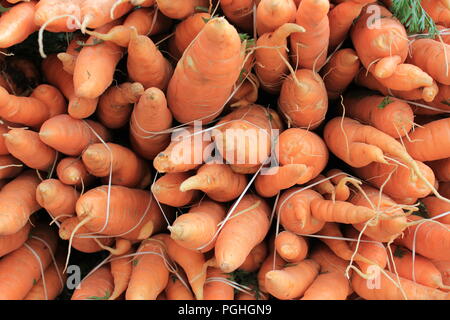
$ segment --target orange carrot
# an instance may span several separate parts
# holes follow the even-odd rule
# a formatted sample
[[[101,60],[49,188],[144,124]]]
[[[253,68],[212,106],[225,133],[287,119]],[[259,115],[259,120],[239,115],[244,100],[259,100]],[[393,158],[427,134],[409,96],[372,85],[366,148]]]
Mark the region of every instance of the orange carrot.
[[[132,257],[125,257],[130,254],[134,251],[130,249],[122,255],[116,258],[110,262],[111,273],[114,279],[114,289],[111,294],[108,300],[116,300],[120,295],[126,291],[130,280],[133,266],[132,265]]]
[[[256,15],[256,30],[260,36],[266,33],[274,31],[281,26],[286,23],[291,23],[295,22],[296,12],[296,6],[293,0],[261,0],[257,6]]]
[[[192,293],[190,288],[185,286],[181,280],[177,278],[177,276],[173,274],[171,274],[167,286],[165,290],[166,295],[168,300],[193,300],[195,299]],[[187,283],[185,276],[183,274],[182,278],[185,283]]]
[[[15,233],[8,235],[4,236],[0,236],[0,257],[2,257],[18,249],[28,240],[31,228],[31,224],[29,223],[28,222],[25,226]]]
[[[333,273],[335,272],[344,275],[346,271],[348,265],[347,261],[337,256],[328,246],[323,243],[317,243],[313,248],[310,255],[310,258],[317,262],[320,266],[320,271],[323,273]]]
[[[276,253],[272,252],[272,253],[268,255],[262,264],[258,272],[257,279],[259,288],[262,292],[267,293],[267,290],[265,284],[265,277],[268,272],[274,270],[281,270],[284,266],[287,263]],[[274,257],[275,254],[275,259]]]
[[[209,5],[208,0],[156,0],[156,4],[159,10],[166,16],[173,19],[183,20],[195,12],[195,7],[208,7]]]
[[[81,21],[80,0],[75,1],[71,0],[42,0],[36,3],[34,18],[34,23],[40,27],[47,23],[45,30],[52,32],[74,32],[78,27],[76,24],[75,20]],[[73,17],[65,16],[67,15],[71,15]]]
[[[182,207],[187,205],[191,203],[195,200],[200,197],[200,192],[196,190],[180,190],[180,187],[185,180],[189,179],[193,174],[186,172],[182,172],[180,173],[167,173],[161,177],[151,186],[151,190],[155,198],[161,203],[169,205],[173,207]]]
[[[247,272],[254,272],[260,269],[260,267],[264,261],[266,259],[268,250],[267,243],[263,241],[257,245],[252,249],[247,257],[243,263],[238,269]]]
[[[239,1],[231,0],[220,0],[220,6],[225,16],[232,24],[237,26],[246,32],[251,32],[253,29],[253,24],[254,6],[255,0],[243,0]]]
[[[61,92],[56,87],[49,85],[45,84],[41,84],[35,88],[30,96],[35,98],[43,102],[47,107],[49,114],[49,118],[50,118],[59,114],[66,113],[67,109],[67,104]]]
[[[113,290],[114,286],[113,277],[110,270],[109,266],[102,266],[85,279],[80,283],[80,287],[75,290],[70,300],[108,300]]]
[[[36,193],[36,199],[40,206],[44,208],[53,218],[59,217],[64,218],[75,216],[75,205],[80,195],[73,187],[64,185],[57,179],[48,179],[43,181],[37,186]]]
[[[229,284],[225,281],[230,279],[230,275],[225,273],[218,268],[208,268],[207,272],[207,276],[204,287],[204,300],[234,300],[234,288]]]
[[[450,181],[450,158],[445,158],[447,159],[443,159],[429,162],[426,164],[428,165],[432,168],[437,180],[442,181]]]
[[[37,1],[30,1],[17,4],[7,11],[3,13],[0,18],[0,48],[7,48],[20,43],[26,39],[30,35],[38,29],[38,28],[34,22],[34,17],[36,10]]]
[[[295,234],[289,231],[283,231],[276,236],[275,245],[276,250],[279,255],[287,262],[296,263],[301,261],[305,259],[308,253],[308,242],[306,238]]]
[[[88,172],[81,159],[76,158],[72,157],[66,157],[59,162],[57,166],[56,171],[58,178],[61,182],[67,185],[73,185],[78,187],[87,186],[92,183],[94,178]]]
[[[117,0],[101,0],[93,2],[94,1],[87,1],[83,0],[80,4],[82,20],[81,23],[81,29],[84,33],[86,27],[91,28],[98,28],[104,26],[112,21],[121,17],[130,11],[133,7],[130,3],[124,2],[119,4],[115,9],[112,18],[111,15],[111,10]]]
[[[421,201],[424,205],[430,218],[432,218],[442,214],[450,212],[450,205],[446,202],[433,196],[428,196],[428,197],[421,199]],[[445,224],[450,224],[450,214],[447,214],[435,220]]]
[[[362,223],[367,221],[376,216],[376,212],[366,207],[360,206],[356,206],[348,202],[344,201],[340,201],[326,200],[318,198],[311,201],[311,212],[312,216],[318,220],[330,222],[344,223],[347,224]]]
[[[24,165],[19,160],[15,158],[11,155],[3,155],[1,156],[0,157],[0,168],[2,168],[0,171],[0,178],[2,179],[6,179],[13,178],[20,174],[24,168]]]
[[[348,280],[343,274],[336,272],[329,273],[323,273],[318,275],[317,277],[305,292],[301,300],[346,300],[350,290],[350,285]]]
[[[255,181],[255,187],[258,194],[263,197],[272,197],[282,190],[287,189],[295,185],[299,180],[303,178],[307,169],[306,165],[302,164],[288,164],[278,167],[272,167],[267,170],[264,174],[259,174]]]

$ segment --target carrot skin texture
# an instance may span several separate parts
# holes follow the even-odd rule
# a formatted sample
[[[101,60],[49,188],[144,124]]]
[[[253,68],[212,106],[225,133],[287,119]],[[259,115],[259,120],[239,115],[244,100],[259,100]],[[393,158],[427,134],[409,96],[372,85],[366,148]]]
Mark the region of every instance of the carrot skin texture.
[[[350,290],[350,286],[348,281],[346,277],[339,273],[325,273],[317,276],[317,277],[311,285],[306,291],[303,296],[301,300],[346,300],[347,297]]]
[[[38,29],[34,22],[34,17],[36,10],[37,1],[26,2],[20,3],[14,6],[8,11],[3,13],[0,19],[0,48],[8,48],[25,40],[30,35]]]
[[[72,157],[67,157],[60,160],[56,168],[56,172],[59,180],[63,183],[67,185],[72,185],[77,187],[81,187],[83,185],[87,186],[91,184],[94,178],[88,172],[81,159],[76,158]]]
[[[29,236],[31,228],[31,224],[27,223],[26,225],[17,232],[13,234],[5,236],[0,236],[0,257],[2,257],[14,251],[22,246],[27,240]]]
[[[36,199],[40,206],[47,210],[48,213],[54,218],[64,215],[65,216],[75,216],[75,205],[80,195],[80,193],[70,186],[65,185],[57,179],[48,179],[43,181],[37,186],[36,193]]]
[[[169,205],[173,207],[180,207],[185,206],[191,203],[200,196],[200,191],[194,190],[180,191],[180,185],[192,175],[188,172],[182,172],[180,173],[167,173],[161,177],[152,184],[151,189],[153,196],[161,203]]]
[[[81,300],[104,299],[108,299],[114,287],[113,277],[110,270],[109,266],[102,266],[94,272],[87,278],[86,278],[80,283],[80,287],[75,290],[70,300]]]

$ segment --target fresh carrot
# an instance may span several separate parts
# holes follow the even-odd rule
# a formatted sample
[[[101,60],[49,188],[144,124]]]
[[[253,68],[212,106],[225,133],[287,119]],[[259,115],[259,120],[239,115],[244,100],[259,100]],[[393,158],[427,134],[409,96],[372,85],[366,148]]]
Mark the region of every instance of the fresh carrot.
[[[114,281],[109,266],[102,266],[95,271],[80,283],[80,287],[76,289],[71,297],[71,300],[108,300],[113,290],[114,286]]]
[[[133,7],[130,3],[124,2],[115,7],[114,14],[111,18],[111,10],[117,0],[111,0],[87,1],[83,0],[80,4],[82,20],[81,23],[81,29],[84,34],[86,28],[93,28],[93,29],[101,27],[109,23],[115,19],[117,19],[128,13]]]
[[[176,275],[172,274],[171,273],[169,281],[165,290],[166,295],[168,300],[195,300],[193,293],[192,293],[190,288],[185,285]],[[185,283],[187,283],[186,278],[183,274],[181,277]]]
[[[242,0],[238,1],[232,0],[220,0],[220,6],[225,16],[232,24],[237,26],[241,29],[246,32],[251,32],[253,29],[253,24],[254,8],[255,0]]]
[[[298,127],[305,129],[315,129],[324,121],[328,108],[328,97],[325,85],[320,75],[313,71],[308,69],[301,69],[290,75],[283,81],[278,101],[278,105],[282,114],[283,114],[289,124]]]
[[[303,260],[307,257],[309,248],[308,241],[306,238],[295,234],[289,231],[283,231],[276,236],[275,245],[276,250],[279,255],[286,261],[291,263],[295,263],[299,262]]]
[[[144,92],[144,88],[142,84],[137,82],[134,83],[126,82],[116,86],[112,86],[106,90],[104,94],[100,97],[98,106],[96,110],[96,113],[99,120],[106,128],[116,129],[125,126],[129,121],[133,108],[133,104],[137,102]]]
[[[61,92],[56,87],[49,85],[45,84],[41,84],[35,88],[30,96],[35,98],[43,102],[47,107],[49,114],[49,118],[67,112],[67,104]]]
[[[37,26],[34,22],[37,1],[30,1],[17,4],[2,14],[0,18],[0,48],[8,48],[25,40],[31,34],[38,30]]]
[[[207,163],[200,167],[197,171],[195,175],[188,178],[182,182],[179,188],[182,192],[193,190],[200,190],[206,193],[208,197],[215,201],[224,202],[235,200],[244,190],[247,184],[247,179],[245,175],[233,172],[230,166],[226,164]]]
[[[43,181],[37,186],[36,193],[36,199],[40,206],[46,210],[53,218],[59,217],[61,222],[64,218],[75,216],[75,206],[80,194],[73,187],[65,185],[57,179],[48,179]]]
[[[191,250],[198,250],[201,252],[208,252],[214,247],[215,243],[214,236],[218,228],[218,224],[222,221],[226,214],[226,210],[223,205],[210,200],[206,199],[191,207],[188,213],[178,216],[171,226],[169,228],[171,236],[179,245]]]
[[[328,246],[323,243],[316,243],[312,249],[309,257],[315,261],[320,265],[320,271],[323,273],[333,273],[335,272],[344,275],[346,271],[348,265],[347,261],[337,256]]]
[[[267,293],[267,290],[265,284],[266,274],[271,271],[276,270],[281,270],[284,266],[286,263],[276,252],[272,252],[272,253],[268,255],[262,264],[259,270],[257,275],[258,285],[259,288],[262,292]]]
[[[429,0],[421,0],[421,5],[433,21],[438,24],[442,24],[447,27],[450,27],[450,10],[448,1],[446,0],[433,1]]]
[[[35,171],[27,170],[22,173],[17,177],[3,187],[0,192],[0,208],[3,213],[1,217],[0,230],[0,235],[10,235],[16,233],[26,225],[31,215],[40,209],[35,196],[37,187],[40,181]]]
[[[444,285],[449,286],[450,284],[450,261],[446,261],[432,260],[433,263],[438,269],[441,273]]]
[[[214,251],[217,265],[223,272],[232,272],[238,268],[243,263],[250,252],[256,245],[263,241],[269,229],[269,220],[270,210],[267,204],[263,199],[253,195],[245,195],[237,205],[230,218],[224,225],[217,238]],[[249,228],[253,229],[252,233],[248,232]]]
[[[169,84],[167,92],[168,105],[175,119],[181,123],[189,123],[196,120],[208,123],[219,115],[232,91],[235,83],[239,76],[244,61],[245,43],[241,44],[240,38],[236,29],[223,18],[213,18],[207,22],[205,26],[188,48],[184,52],[183,56],[179,61]],[[185,1],[187,5],[191,1]],[[206,47],[211,49],[204,51]]]
[[[291,23],[295,22],[297,8],[293,0],[261,0],[257,6],[256,15],[256,30],[260,36],[266,33],[272,32],[274,31],[286,23]]]
[[[20,300],[26,297],[27,293],[32,289],[34,281],[38,282],[47,267],[52,261],[52,255],[56,252],[57,244],[57,237],[54,231],[47,226],[40,225],[34,228],[30,238],[18,249],[12,252],[0,260],[0,299],[5,300]]]
[[[67,157],[60,160],[56,168],[56,172],[59,180],[63,183],[67,185],[72,185],[78,187],[86,186],[90,185],[93,181],[94,177],[89,174],[81,159],[72,157]]]
[[[320,267],[318,263],[310,259],[306,259],[292,266],[285,267],[280,270],[275,270],[267,272],[265,278],[265,285],[268,292],[269,293],[279,299],[286,300],[298,298],[302,296],[308,288],[314,281],[318,275]]]
[[[28,223],[18,231],[10,235],[0,236],[0,258],[18,249],[28,240],[31,229],[31,225],[32,224]]]
[[[343,274],[336,272],[329,273],[323,273],[318,275],[317,277],[305,292],[301,300],[346,300],[350,290],[350,285],[348,280]]]
[[[159,152],[163,151],[169,144],[170,140],[170,133],[162,133],[163,130],[169,129],[172,123],[172,115],[170,111],[167,107],[167,102],[163,91],[157,88],[148,88],[141,96],[139,100],[135,105],[131,114],[130,127],[130,139],[133,150],[146,159],[153,160]]]
[[[208,0],[156,0],[156,4],[159,10],[166,16],[173,19],[183,20],[195,12],[196,7],[208,7],[209,5]]]
[[[282,190],[287,189],[295,185],[298,181],[304,177],[306,171],[308,170],[306,165],[302,164],[288,164],[278,167],[272,167],[267,170],[264,174],[259,174],[255,181],[255,187],[258,194],[263,197],[272,197]]]
[[[218,300],[222,301],[227,300],[234,300],[235,297],[234,288],[226,281],[231,279],[230,275],[225,273],[218,268],[210,267],[207,271],[207,276],[204,287],[204,300]]]
[[[83,120],[75,119],[66,114],[62,114],[51,118],[42,125],[39,132],[39,136],[42,141],[54,149],[67,155],[76,156],[80,155],[90,144],[99,142],[99,137],[101,137],[103,141],[109,141],[110,134],[105,127],[97,122],[90,120]]]
[[[430,218],[432,218],[442,214],[450,212],[450,205],[446,202],[439,199],[433,196],[429,196],[420,200],[424,205]],[[450,214],[448,214],[441,217],[442,218],[434,219],[437,221],[446,224],[450,224]]]
[[[238,269],[239,270],[246,272],[254,272],[258,270],[261,266],[265,259],[266,259],[268,250],[267,243],[263,241],[257,245],[252,249],[247,257],[243,263]]]
[[[82,46],[88,38],[87,36],[83,35],[75,35],[69,43],[67,47],[65,52],[61,52],[57,54],[58,59],[62,62],[64,71],[72,75],[73,75],[76,63],[76,60],[81,50]]]
[[[13,178],[17,176],[23,171],[24,167],[24,166],[21,161],[20,161],[12,156],[13,155],[7,154],[9,155],[4,155],[0,156],[0,168],[2,168],[0,171],[0,178],[3,179],[8,179]]]
[[[131,276],[133,267],[132,264],[132,257],[128,257],[128,255],[132,254],[134,250],[130,249],[127,252],[111,261],[110,264],[111,273],[113,277],[114,281],[114,289],[111,294],[108,300],[115,300],[121,296],[127,289]]]
[[[161,177],[152,184],[151,189],[154,197],[161,203],[169,205],[173,207],[182,207],[187,205],[193,202],[200,197],[200,192],[196,190],[181,190],[180,187],[182,183],[191,177],[193,173],[187,172],[182,172],[180,173],[167,173]]]
[[[81,19],[80,0],[75,1],[73,0],[42,0],[37,2],[35,9],[34,22],[37,26],[41,27],[46,23],[45,30],[52,32],[74,32],[77,28],[76,20],[80,21]]]
[[[339,201],[327,200],[318,198],[311,201],[311,205],[310,208],[312,216],[316,219],[321,221],[342,223],[347,224],[362,223],[367,221],[376,216],[376,212],[375,211],[363,206],[356,206],[346,201]]]

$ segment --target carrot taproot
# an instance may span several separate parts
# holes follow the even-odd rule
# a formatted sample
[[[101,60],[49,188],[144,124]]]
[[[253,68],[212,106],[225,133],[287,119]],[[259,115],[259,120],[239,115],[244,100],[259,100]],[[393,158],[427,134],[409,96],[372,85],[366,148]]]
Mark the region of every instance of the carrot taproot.
[[[261,0],[257,6],[256,15],[256,30],[260,36],[266,33],[273,32],[281,26],[286,23],[291,23],[295,22],[297,8],[293,0]]]
[[[289,231],[283,231],[277,235],[275,241],[275,247],[278,254],[286,261],[291,263],[295,263],[299,262],[303,260],[307,257],[309,248],[308,241],[306,238]]]
[[[269,220],[270,210],[264,199],[254,195],[245,195],[237,205],[232,215],[224,225],[217,238],[214,251],[217,265],[221,270],[228,273],[234,271],[243,263],[250,252],[256,245],[263,241],[269,230]],[[249,233],[248,231],[251,227],[255,232]]]
[[[346,300],[350,290],[350,285],[348,280],[343,274],[336,272],[331,272],[329,273],[325,273],[319,274],[305,292],[301,300]]]
[[[111,18],[111,10],[117,0],[111,0],[87,1],[83,0],[80,4],[81,14],[82,19],[80,28],[83,33],[85,32],[86,28],[91,28],[93,29],[101,27],[113,21],[115,21],[129,12],[134,7],[129,3],[125,2],[121,3],[115,7],[114,14]]]
[[[339,201],[327,200],[318,198],[311,201],[310,209],[312,216],[318,220],[329,222],[334,222],[348,224],[360,223],[365,222],[375,217],[377,213],[375,211],[363,206],[356,206],[346,201]]]
[[[144,92],[144,88],[142,84],[137,82],[132,83],[130,82],[126,82],[116,86],[112,86],[106,90],[104,94],[100,97],[98,106],[96,110],[96,114],[100,122],[107,128],[116,129],[125,126],[129,121],[133,108],[133,104],[139,101],[139,99]]]
[[[28,240],[31,229],[31,225],[32,224],[28,223],[18,231],[10,235],[0,236],[0,258],[18,249]]]
[[[284,75],[288,73],[289,69],[285,61],[288,61],[288,52],[287,54],[288,40],[289,36],[295,32],[304,32],[304,28],[294,23],[285,23],[272,32],[268,32],[261,35],[256,41],[255,60],[255,71],[261,83],[261,87],[266,91],[274,94],[280,92]]]
[[[193,293],[192,293],[190,288],[185,285],[176,275],[172,274],[171,273],[169,281],[165,290],[166,295],[168,300],[195,300]],[[186,284],[187,283],[185,275],[180,276]]]
[[[305,129],[315,129],[324,121],[328,108],[328,97],[325,85],[319,74],[309,69],[298,69],[295,73],[290,75],[283,81],[278,102],[278,106],[281,112],[291,125]]]
[[[324,83],[327,90],[329,100],[330,99],[337,99],[346,89],[351,83],[357,74],[360,68],[360,62],[356,53],[353,49],[347,48],[338,50],[324,66],[320,73],[323,78]]]
[[[450,181],[450,158],[445,158],[447,159],[443,159],[429,162],[426,164],[431,167],[438,181]]]
[[[206,163],[197,170],[196,174],[184,180],[180,185],[179,189],[183,192],[194,190],[200,190],[206,193],[210,199],[220,202],[227,202],[236,199],[244,190],[247,184],[247,180],[245,175],[233,172],[233,171],[229,165],[225,164]]]
[[[436,24],[442,24],[447,27],[450,27],[450,8],[449,4],[447,0],[434,1],[426,0],[421,1],[421,5],[426,12],[430,17]]]
[[[187,172],[182,172],[180,173],[167,173],[158,179],[152,184],[151,189],[154,197],[161,203],[169,205],[173,207],[182,207],[187,205],[193,202],[200,197],[200,192],[196,190],[181,190],[180,187],[182,183],[191,177],[193,173]]]
[[[259,174],[256,178],[255,183],[255,187],[258,194],[263,197],[272,197],[282,190],[287,189],[293,186],[304,176],[306,171],[308,170],[306,165],[302,164],[297,164],[286,164],[282,166],[270,168],[262,174]]]
[[[232,0],[220,0],[220,6],[226,18],[234,25],[246,32],[251,32],[253,29],[253,24],[254,8],[255,0],[242,0],[238,1]]]
[[[265,278],[265,285],[268,292],[275,297],[282,300],[287,300],[301,297],[314,281],[318,275],[320,267],[318,263],[310,259],[306,259],[292,266],[285,267],[280,270],[275,270],[267,272]]]
[[[56,168],[56,172],[59,180],[63,183],[67,185],[72,185],[77,187],[88,186],[93,182],[94,178],[93,176],[89,174],[81,159],[72,157],[66,157],[60,160]]]
[[[318,175],[318,176],[310,181],[311,184],[315,184],[313,188],[313,190],[319,192],[323,197],[327,199],[331,196],[335,194],[335,187],[331,181],[331,179],[327,179],[326,177],[321,174]]]
[[[113,185],[108,191],[108,186],[102,186],[94,188],[81,195],[76,205],[76,212],[78,217],[87,228],[93,232],[105,235],[116,236],[130,240],[139,240],[144,239],[161,230],[165,223],[161,210],[150,192],[142,190]],[[171,212],[166,208],[165,212],[168,216]],[[107,208],[109,203],[109,211]]]
[[[388,77],[382,78],[376,77],[379,82],[386,87],[393,90],[404,91],[409,91],[420,88],[428,88],[432,89],[435,85],[434,79],[427,73],[417,66],[416,65],[404,63],[397,66],[392,74]],[[377,67],[379,66],[381,62],[378,62]]]
[[[153,160],[159,152],[163,151],[169,144],[171,138],[169,132],[163,133],[164,130],[169,129],[172,123],[172,115],[170,111],[167,107],[167,101],[163,91],[157,88],[148,88],[141,96],[139,100],[135,105],[132,112],[130,122],[130,139],[133,150],[146,159]]]
[[[13,178],[17,176],[23,171],[24,167],[23,163],[11,155],[9,154],[7,155],[1,155],[0,158],[0,178],[3,179],[8,179]]]
[[[35,98],[43,102],[47,106],[49,113],[49,118],[50,118],[59,114],[66,113],[67,109],[67,104],[65,101],[64,97],[60,91],[56,87],[49,85],[45,84],[41,84],[35,88],[30,96]]]
[[[65,185],[57,179],[46,179],[37,186],[36,193],[36,199],[40,206],[43,208],[54,218],[60,217],[60,222],[64,218],[75,216],[75,206],[80,194],[74,187]]]
[[[359,121],[373,126],[378,129],[395,138],[401,138],[410,132],[412,128],[414,120],[414,114],[410,106],[405,102],[395,98],[379,96],[380,95],[363,95],[361,91],[361,97],[356,94],[347,94],[344,98],[345,111],[348,116]]]
[[[78,28],[76,21],[81,21],[81,10],[80,6],[81,2],[80,0],[75,1],[73,0],[42,0],[37,2],[35,9],[34,22],[37,26],[41,27],[45,25],[45,30],[52,32],[73,32]]]
[[[160,293],[162,293],[167,286],[169,279],[169,271],[167,268],[165,260],[167,256],[164,247],[164,243],[160,240],[149,238],[141,243],[137,251],[137,255],[133,260],[132,264],[133,266],[131,276],[126,293],[126,300],[155,300]]]
[[[320,265],[320,272],[325,273],[333,273],[335,272],[344,275],[346,271],[348,265],[347,261],[337,256],[327,245],[322,242],[318,242],[320,243],[315,244],[311,251],[309,257],[315,261]],[[351,269],[350,272],[351,275]]]
[[[21,3],[20,3],[12,7],[1,15],[0,20],[0,48],[8,48],[25,40],[31,34],[38,30],[37,26],[34,22],[37,1],[30,1]]]
[[[173,73],[173,68],[169,61],[164,57],[150,38],[146,36],[137,34],[135,31],[131,36],[128,47],[127,68],[128,74],[131,80],[142,84],[145,89],[156,87],[164,91],[165,91]]]
[[[102,177],[107,180],[111,172],[111,184],[118,185],[129,187],[143,188],[149,185],[151,180],[151,174],[149,166],[131,150],[118,144],[112,143],[102,144],[104,143],[95,143],[88,146],[82,154],[82,160],[88,172],[93,175],[98,177]]]
[[[76,288],[71,297],[71,300],[108,300],[113,290],[114,286],[114,281],[109,266],[102,266],[95,271],[81,282],[79,288]]]
[[[204,300],[234,300],[235,296],[234,289],[227,281],[232,277],[222,271],[218,268],[210,267],[207,271],[207,277],[205,281],[204,290]]]
[[[3,187],[0,192],[0,209],[2,213],[0,222],[0,235],[8,235],[16,233],[25,226],[31,215],[40,209],[35,196],[37,187],[40,181],[35,171],[26,170]]]
[[[450,212],[450,205],[446,202],[439,199],[433,196],[430,196],[423,198],[420,200],[424,205],[430,218],[433,218],[442,214]],[[441,217],[442,218],[434,219],[437,221],[446,224],[450,224],[450,214],[448,214]]]
[[[88,38],[84,35],[75,35],[68,45],[65,52],[61,52],[57,54],[58,59],[62,62],[64,71],[72,75],[73,75],[76,63],[76,60],[81,50],[82,46]]]
[[[161,12],[166,16],[173,19],[183,20],[191,15],[195,12],[195,7],[208,7],[209,5],[208,0],[156,0],[156,4]]]
[[[30,238],[18,249],[3,257],[0,261],[0,298],[3,300],[22,300],[32,288],[34,281],[38,282],[46,268],[52,261],[52,255],[56,252],[57,244],[57,237],[55,232],[48,226],[40,225],[34,228]]]
[[[201,252],[208,252],[215,246],[214,236],[218,228],[218,224],[222,221],[226,214],[226,210],[223,205],[210,200],[206,199],[191,207],[188,213],[178,216],[175,220],[172,225],[168,227],[171,236],[179,245],[191,250],[198,250]]]
[[[265,284],[265,278],[267,273],[273,270],[281,270],[287,262],[279,256],[275,251],[272,251],[266,258],[258,271],[257,276],[258,286],[261,292],[267,293],[267,290]]]
[[[244,61],[245,45],[241,43],[237,30],[223,18],[214,18],[208,21],[196,38],[186,50],[176,67],[167,89],[167,98],[169,107],[177,121],[184,124],[197,120],[207,124],[219,115],[233,90],[234,85],[239,76]],[[203,50],[206,46],[210,50]]]
[[[56,150],[67,155],[74,156],[80,155],[90,144],[99,142],[99,137],[105,142],[109,140],[110,134],[108,130],[101,124],[92,120],[82,120],[73,118],[66,114],[61,114],[48,119],[41,127],[39,133],[40,139],[46,144]]]
[[[237,269],[246,272],[254,272],[258,270],[266,258],[267,257],[268,249],[267,243],[263,241],[257,245],[252,249],[247,257],[241,266]]]
[[[19,128],[14,128],[2,135],[5,137],[5,143],[10,153],[29,167],[32,168],[45,171],[51,171],[53,165],[55,166],[57,158],[57,152],[53,149],[41,141],[38,133],[33,131]]]
[[[314,71],[319,70],[325,63],[328,49],[330,34],[330,28],[328,14],[330,7],[330,2],[327,0],[315,1],[317,0],[302,0],[296,12],[296,23],[304,28],[306,31],[302,33],[294,33],[290,39],[293,65],[300,68],[306,68]]]
[[[329,177],[334,176],[334,177],[330,179],[333,184],[335,184],[335,188],[334,188],[336,200],[345,201],[350,197],[350,189],[346,184],[349,179],[348,175],[343,172],[342,170],[336,169],[332,169],[327,172],[327,177]]]
[[[132,264],[132,257],[128,256],[133,253],[134,250],[130,249],[128,251],[116,258],[110,261],[110,265],[111,273],[113,277],[114,281],[114,289],[111,294],[108,300],[115,300],[124,293],[127,289],[131,276],[133,267]]]

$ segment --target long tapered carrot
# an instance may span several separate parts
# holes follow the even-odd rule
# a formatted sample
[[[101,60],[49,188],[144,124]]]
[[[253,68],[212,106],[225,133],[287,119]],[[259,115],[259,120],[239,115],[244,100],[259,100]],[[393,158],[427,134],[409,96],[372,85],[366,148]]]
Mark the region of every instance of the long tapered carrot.
[[[130,254],[133,253],[134,249],[130,249],[124,253],[122,258],[118,257],[110,262],[111,273],[114,279],[114,289],[111,294],[108,300],[116,300],[120,295],[126,291],[128,284],[130,280],[133,267],[132,262],[133,257],[126,257]]]
[[[268,251],[268,247],[267,243],[263,241],[257,245],[252,249],[247,257],[243,263],[238,269],[239,270],[246,272],[254,272],[258,271],[265,259],[266,259]]]

